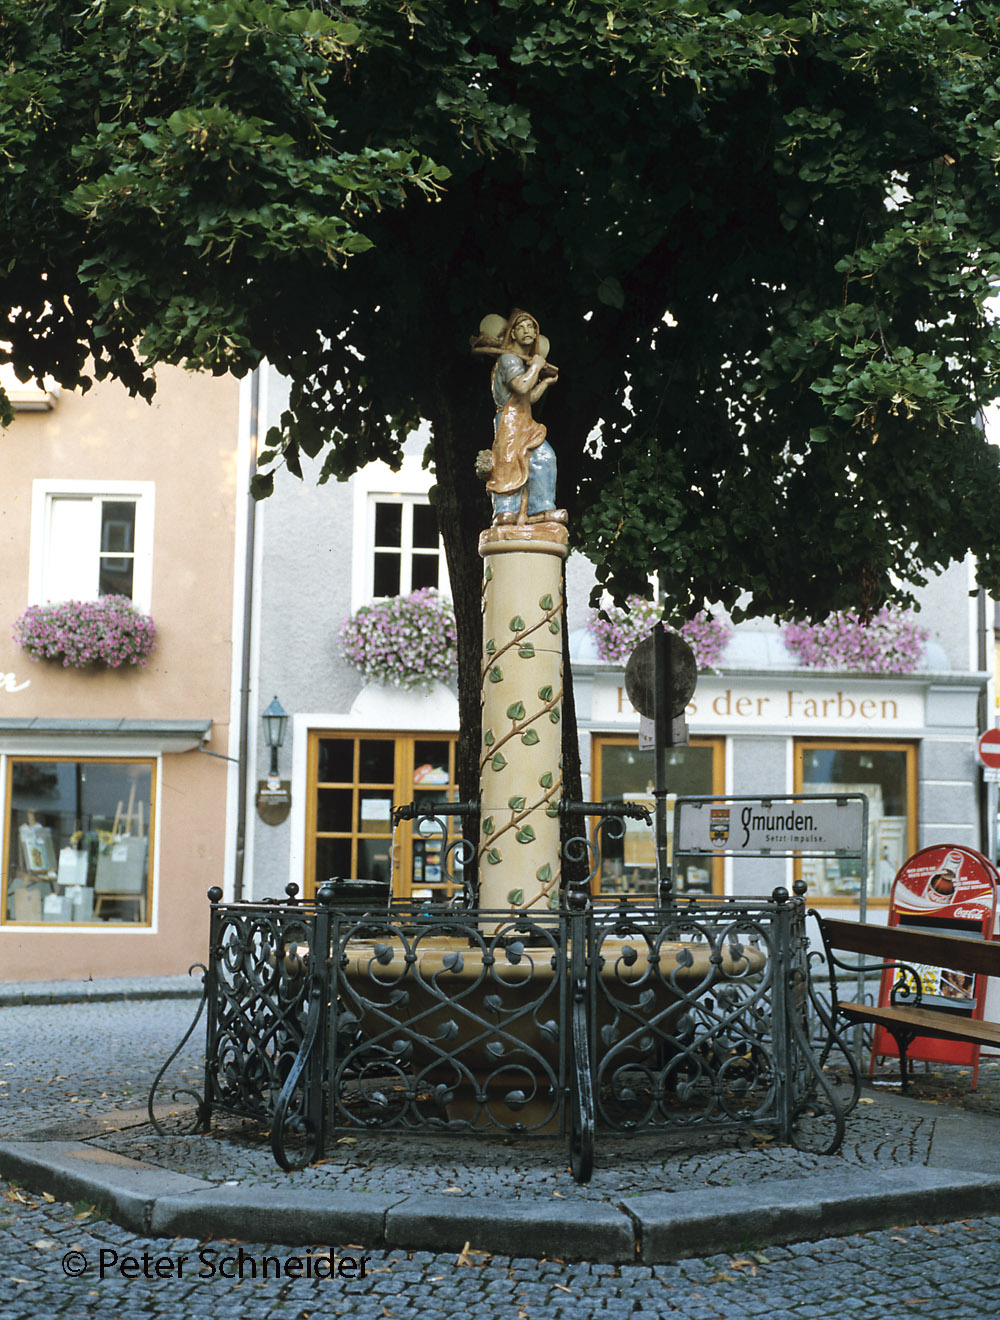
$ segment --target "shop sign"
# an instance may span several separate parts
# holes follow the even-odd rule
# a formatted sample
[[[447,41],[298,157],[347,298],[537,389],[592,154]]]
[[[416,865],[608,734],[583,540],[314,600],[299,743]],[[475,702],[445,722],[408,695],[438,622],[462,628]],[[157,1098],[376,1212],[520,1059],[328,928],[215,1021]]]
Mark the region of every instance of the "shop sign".
[[[897,873],[890,895],[888,925],[914,928],[984,939],[993,938],[1000,876],[992,862],[978,851],[963,845],[939,844],[922,849],[908,859]],[[986,979],[926,964],[914,964],[911,970],[920,980],[923,1003],[982,1020],[988,988]],[[907,1059],[978,1067],[979,1047],[968,1043],[919,1036],[908,1045]],[[876,1026],[873,1036],[873,1057],[898,1056],[898,1045],[885,1028]],[[879,1006],[889,1005],[897,972],[886,970],[881,977]]]
[[[258,815],[265,823],[274,826],[284,823],[290,813],[291,801],[291,782],[270,776],[265,780],[258,781],[258,789],[256,802]]]
[[[980,852],[961,845],[934,845],[920,851],[908,859],[895,878],[890,897],[890,925],[907,916],[919,915],[947,922],[967,922],[972,924],[979,935],[991,933],[992,919],[996,903],[996,870]]]
[[[736,682],[700,676],[697,689],[684,714],[696,731],[755,729],[759,727],[784,727],[801,731],[891,731],[922,727],[924,720],[924,691],[908,687],[860,682],[803,679],[792,682]],[[619,725],[636,723],[639,717],[629,700],[621,675],[595,676],[591,717],[594,724]]]

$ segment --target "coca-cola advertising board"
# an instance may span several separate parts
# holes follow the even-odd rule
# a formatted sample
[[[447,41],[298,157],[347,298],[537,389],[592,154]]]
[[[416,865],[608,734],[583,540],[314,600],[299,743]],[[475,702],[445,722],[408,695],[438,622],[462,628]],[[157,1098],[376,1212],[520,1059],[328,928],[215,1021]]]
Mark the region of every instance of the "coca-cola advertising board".
[[[888,924],[914,927],[973,938],[994,939],[1000,872],[982,853],[964,846],[943,844],[922,849],[907,860],[896,875],[891,889]],[[927,1006],[944,1007],[982,1020],[988,978],[968,976],[945,968],[922,966],[915,968],[920,977],[923,1000]],[[979,1047],[962,1042],[951,1042],[919,1037],[913,1041],[907,1052],[909,1059],[967,1065],[978,1069]],[[899,1055],[895,1041],[884,1028],[875,1028],[873,1058]],[[896,973],[887,972],[882,975],[879,1003],[887,1004]]]

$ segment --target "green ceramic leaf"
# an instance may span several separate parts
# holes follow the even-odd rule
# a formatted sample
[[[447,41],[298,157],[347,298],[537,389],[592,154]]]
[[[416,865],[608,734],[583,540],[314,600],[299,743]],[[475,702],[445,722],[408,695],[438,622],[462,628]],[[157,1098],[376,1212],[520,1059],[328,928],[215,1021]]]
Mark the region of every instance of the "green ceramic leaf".
[[[509,625],[510,631],[515,632],[523,631],[526,625],[522,617],[516,615],[510,620]]]
[[[550,633],[554,635],[558,634],[560,631],[560,625],[557,619],[551,619],[548,625]]]
[[[529,746],[538,744],[539,740],[539,736],[537,732],[534,728],[528,728],[521,736],[522,744]]]
[[[490,669],[488,677],[490,682],[497,683],[503,681],[503,675],[502,670],[497,666],[495,666]]]
[[[547,804],[546,813],[548,817],[557,817],[559,814],[559,804],[555,802]]]
[[[484,646],[484,650],[487,655],[493,655],[496,649],[496,644],[495,639],[491,637],[492,638],[487,639]]]
[[[552,700],[553,694],[553,689],[550,685],[546,685],[538,689],[538,697],[544,702],[548,702]]]
[[[489,864],[494,865],[502,861],[502,857],[500,851],[495,847],[488,849],[485,855],[485,859]]]
[[[554,890],[549,894],[547,906],[549,910],[552,911],[558,910],[560,903],[560,896],[558,890]]]
[[[551,880],[552,874],[552,869],[550,863],[544,863],[536,872],[536,877],[540,882],[544,884]]]
[[[508,805],[512,810],[517,811],[523,810],[526,804],[526,800],[524,796],[516,795],[509,798]]]
[[[493,570],[491,564],[487,563],[484,568],[484,579],[488,582],[492,580],[493,576]]]
[[[522,658],[533,658],[535,655],[535,650],[533,644],[530,642],[523,642],[519,648],[518,654]]]
[[[502,753],[499,751],[493,755],[491,762],[492,769],[497,772],[501,771],[508,763]]]
[[[547,611],[553,608],[553,599],[551,594],[547,594],[539,599],[539,604],[540,608]]]
[[[489,836],[494,832],[495,824],[492,817],[486,817],[482,823],[482,830],[485,836]]]
[[[558,724],[560,721],[560,713],[558,709],[549,710],[549,720],[554,724]]]
[[[522,889],[512,889],[507,896],[507,901],[513,906],[520,906],[524,900],[524,894]]]
[[[525,824],[522,828],[518,830],[515,837],[519,843],[526,844],[536,841],[536,834],[530,824]]]
[[[495,734],[492,728],[487,728],[484,733],[484,744],[488,749],[495,742]]]
[[[508,706],[506,713],[507,717],[515,722],[523,719],[525,715],[525,707],[522,701],[518,701]]]
[[[539,779],[539,785],[542,787],[547,789],[552,787],[553,783],[553,776],[551,772],[545,772]]]

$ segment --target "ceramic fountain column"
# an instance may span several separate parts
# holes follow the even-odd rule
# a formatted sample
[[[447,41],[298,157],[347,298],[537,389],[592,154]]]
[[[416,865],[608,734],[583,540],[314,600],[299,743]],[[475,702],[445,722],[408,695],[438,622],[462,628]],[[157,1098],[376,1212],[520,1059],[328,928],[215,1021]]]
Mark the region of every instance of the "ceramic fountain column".
[[[481,535],[479,549],[484,561],[482,687],[482,735],[480,771],[479,907],[486,909],[552,911],[559,907],[560,859],[559,803],[562,795],[562,563],[567,551],[567,530],[557,522],[492,527]]]

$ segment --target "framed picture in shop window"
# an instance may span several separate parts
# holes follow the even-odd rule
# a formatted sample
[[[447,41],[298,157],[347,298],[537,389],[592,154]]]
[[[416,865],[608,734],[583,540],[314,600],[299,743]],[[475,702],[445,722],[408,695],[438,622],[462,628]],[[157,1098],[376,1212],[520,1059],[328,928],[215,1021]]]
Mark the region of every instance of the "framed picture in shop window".
[[[55,870],[55,854],[52,833],[49,828],[41,825],[28,823],[19,826],[19,839],[22,868],[33,873],[44,874]]]
[[[873,892],[879,896],[888,895],[893,881],[906,859],[906,818],[887,816],[874,821],[874,849],[872,864],[874,879]]]

